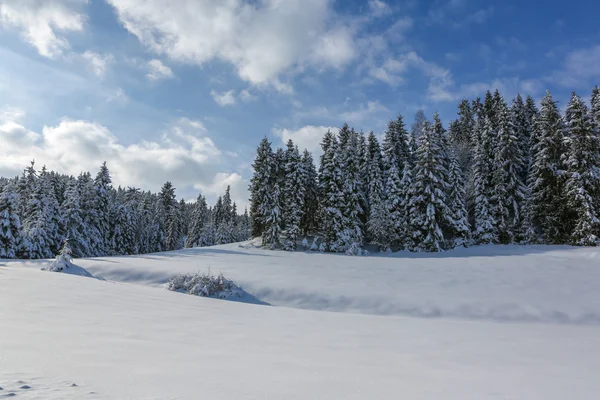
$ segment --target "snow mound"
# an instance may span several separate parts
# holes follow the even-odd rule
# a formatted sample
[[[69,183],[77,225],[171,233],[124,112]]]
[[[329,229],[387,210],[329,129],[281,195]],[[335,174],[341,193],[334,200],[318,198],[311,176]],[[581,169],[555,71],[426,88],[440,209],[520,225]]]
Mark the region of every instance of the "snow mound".
[[[165,286],[167,290],[183,292],[193,295],[223,299],[227,299],[233,297],[242,297],[242,290],[232,281],[224,277],[222,273],[216,276],[212,275],[209,270],[209,273],[181,274],[177,275],[171,278]]]

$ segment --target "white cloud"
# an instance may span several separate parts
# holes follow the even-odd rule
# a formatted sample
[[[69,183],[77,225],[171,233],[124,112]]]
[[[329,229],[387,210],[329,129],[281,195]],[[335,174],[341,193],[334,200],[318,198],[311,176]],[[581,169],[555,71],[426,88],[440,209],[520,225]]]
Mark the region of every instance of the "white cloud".
[[[273,129],[273,133],[281,139],[282,146],[286,144],[289,139],[290,139],[298,146],[300,150],[306,149],[311,152],[315,160],[318,160],[322,152],[320,144],[325,133],[329,130],[335,133],[339,129],[335,127],[308,125],[295,130],[285,129]]]
[[[76,10],[86,1],[76,0],[56,0],[52,1],[38,0],[0,0],[0,26],[16,29],[26,41],[35,47],[42,56],[51,58],[61,55],[63,51],[70,48],[70,44],[64,34],[70,32],[78,32],[84,29],[85,16]],[[63,33],[62,37],[59,33]]]
[[[162,79],[167,79],[173,77],[173,73],[171,69],[167,66],[163,64],[160,60],[156,59],[151,59],[153,60],[148,61],[147,66],[149,72],[146,75],[147,78],[152,81],[156,81]]]
[[[134,186],[147,190],[157,191],[165,181],[170,180],[178,190],[178,196],[183,196],[187,199],[196,198],[198,189],[212,194],[215,187],[215,182],[219,182],[227,156],[221,152],[213,141],[200,121],[182,118],[174,123],[165,131],[161,141],[142,141],[128,145],[122,144],[116,136],[104,126],[95,122],[65,118],[56,125],[43,127],[41,134],[31,131],[15,121],[8,121],[0,124],[0,176],[14,176],[20,173],[30,160],[35,159],[38,167],[45,165],[50,169],[63,173],[75,175],[82,171],[97,171],[102,161],[107,161],[115,185]],[[245,205],[244,192],[246,187],[231,177],[230,181],[239,186],[235,188],[240,205]]]
[[[247,89],[243,89],[240,93],[239,95],[240,99],[244,102],[248,102],[253,101],[257,99],[257,96],[253,94]]]
[[[19,108],[15,107],[2,107],[4,108],[0,108],[0,123],[7,122],[15,122],[20,120],[25,115],[25,111]]]
[[[114,61],[114,57],[110,54],[101,54],[91,51],[87,51],[80,55],[88,64],[89,67],[94,74],[100,77],[104,76],[108,67],[108,65]]]
[[[550,79],[562,86],[574,89],[589,84],[592,80],[600,78],[600,72],[597,67],[600,63],[600,45],[587,48],[579,49],[572,51],[566,55],[562,68],[554,73]]]
[[[346,123],[351,124],[359,124],[368,120],[369,119],[382,114],[389,112],[389,109],[383,105],[378,101],[368,101],[366,106],[363,104],[360,105],[358,109],[341,113],[341,117]]]
[[[369,0],[368,4],[371,12],[373,16],[378,17],[384,16],[389,14],[392,12],[391,8],[388,4],[383,1],[379,0]]]
[[[116,89],[108,93],[106,100],[108,102],[116,102],[125,103],[129,101],[129,99],[126,93],[121,87],[117,87]]]
[[[340,68],[348,63],[355,55],[353,43],[354,32],[348,24],[336,25],[336,17],[330,0],[301,0],[245,2],[241,0],[218,2],[207,0],[180,0],[174,8],[170,0],[148,0],[142,3],[136,0],[107,0],[115,9],[123,26],[138,38],[141,43],[156,54],[165,55],[176,61],[200,65],[213,60],[220,60],[233,64],[240,78],[255,85],[280,83],[281,75],[298,67],[329,67]],[[289,90],[286,84],[274,87]]]
[[[221,93],[211,90],[210,94],[216,103],[221,106],[227,106],[232,105],[236,103],[235,92],[234,90],[231,90]]]

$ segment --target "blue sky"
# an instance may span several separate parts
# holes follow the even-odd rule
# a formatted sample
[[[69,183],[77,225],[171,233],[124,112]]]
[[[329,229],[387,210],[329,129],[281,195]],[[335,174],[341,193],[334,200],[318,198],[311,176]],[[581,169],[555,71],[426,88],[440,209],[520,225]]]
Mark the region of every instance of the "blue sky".
[[[148,0],[143,3],[133,0],[0,0],[0,175],[16,175],[32,159],[55,170],[76,175],[81,169],[95,172],[102,161],[106,160],[116,183],[157,191],[165,180],[173,180],[179,195],[191,200],[201,190],[211,201],[230,183],[235,200],[244,207],[256,144],[266,135],[278,146],[289,138],[317,153],[320,139],[326,129],[347,122],[358,130],[383,132],[387,121],[401,112],[409,125],[420,107],[429,115],[438,110],[446,124],[453,118],[460,98],[473,98],[498,87],[509,102],[519,91],[539,99],[548,88],[563,106],[572,90],[587,98],[600,77],[600,27],[596,18],[600,5],[592,1],[566,2],[445,0],[422,1],[232,0]]]

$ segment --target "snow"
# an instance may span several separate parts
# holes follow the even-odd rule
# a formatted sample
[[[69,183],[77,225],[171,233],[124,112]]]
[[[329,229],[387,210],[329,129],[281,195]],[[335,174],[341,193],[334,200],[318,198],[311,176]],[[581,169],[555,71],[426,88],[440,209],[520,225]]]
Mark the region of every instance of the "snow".
[[[485,246],[434,254],[396,254],[362,257],[296,252],[270,251],[235,244],[138,256],[73,260],[77,266],[100,280],[39,270],[52,261],[0,261],[0,397],[14,392],[16,399],[107,399],[124,398],[147,399],[392,399],[595,399],[600,391],[597,373],[600,368],[600,249],[559,246]],[[208,267],[241,285],[251,296],[274,307],[190,296],[161,288],[175,274],[207,271]]]

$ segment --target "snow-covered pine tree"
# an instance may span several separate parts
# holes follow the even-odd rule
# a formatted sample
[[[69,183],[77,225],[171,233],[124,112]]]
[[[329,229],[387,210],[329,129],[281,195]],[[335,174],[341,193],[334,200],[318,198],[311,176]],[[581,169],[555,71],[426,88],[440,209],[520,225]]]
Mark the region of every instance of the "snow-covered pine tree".
[[[186,247],[189,248],[203,245],[201,239],[203,232],[207,226],[208,220],[208,209],[205,197],[200,193],[194,206],[191,218],[191,225],[188,234],[186,243]]]
[[[321,145],[323,152],[321,156],[319,170],[319,194],[320,192],[319,204],[321,212],[320,219],[321,230],[323,235],[322,249],[325,251],[337,251],[337,245],[338,235],[344,228],[344,224],[342,212],[344,199],[341,184],[342,175],[339,160],[338,142],[334,134],[329,131],[324,135]]]
[[[412,167],[416,161],[416,155],[417,149],[419,145],[419,140],[422,134],[425,123],[428,121],[423,110],[419,109],[415,115],[413,124],[411,126],[409,141],[409,147],[411,151],[411,159]]]
[[[0,194],[0,258],[5,258],[9,259],[16,258],[19,253],[21,242],[21,225],[20,218],[18,213],[19,209],[19,197],[17,188],[11,181],[4,185]]]
[[[486,114],[484,106],[477,102],[474,108],[477,111],[478,117],[475,124],[474,131],[475,144],[474,153],[472,182],[473,224],[473,237],[476,244],[487,244],[495,242],[497,238],[495,228],[495,223],[493,219],[492,212],[489,201],[491,194],[491,160],[493,160],[493,150],[490,130],[491,124]]]
[[[548,91],[541,102],[541,108],[535,121],[534,128],[535,143],[532,155],[532,165],[529,177],[529,186],[531,221],[536,232],[540,232],[545,242],[555,244],[564,243],[567,238],[563,228],[564,220],[564,180],[563,176],[564,166],[561,160],[561,155],[565,152],[564,139],[564,123],[556,103]]]
[[[305,194],[306,174],[298,148],[294,145],[293,141],[289,139],[286,146],[283,169],[284,178],[282,198],[284,225],[286,230],[286,239],[283,244],[285,250],[295,251],[301,232],[301,224],[305,207]]]
[[[454,151],[450,151],[450,167],[448,177],[449,184],[447,197],[448,201],[448,205],[450,212],[448,215],[447,223],[450,229],[450,234],[452,242],[452,247],[462,246],[467,247],[470,242],[470,229],[467,217],[467,210],[465,204],[465,196],[464,181],[458,157]]]
[[[388,219],[383,228],[386,230],[386,243],[388,248],[391,245],[401,249],[406,238],[401,235],[404,233],[402,229],[405,221],[405,215],[403,205],[404,196],[403,189],[401,182],[400,174],[395,163],[393,163],[388,171],[385,184],[383,217]],[[409,162],[404,165],[409,168]]]
[[[259,213],[263,216],[262,221],[264,229],[262,236],[263,245],[274,248],[280,244],[281,234],[283,227],[282,203],[283,199],[282,189],[284,184],[283,180],[284,172],[284,153],[282,149],[278,149],[274,155],[268,158],[268,162],[269,170],[266,175],[268,178],[266,181],[266,191]]]
[[[526,182],[529,166],[529,155],[530,151],[529,147],[531,142],[531,129],[529,117],[523,100],[520,94],[517,94],[516,98],[513,99],[510,111],[510,128],[517,141],[521,158],[518,166],[519,176],[522,182]]]
[[[535,121],[539,113],[535,102],[531,96],[527,96],[524,107],[525,111],[524,110],[526,125],[525,130],[529,132],[529,142],[527,147],[528,151],[526,155],[526,160],[528,164],[528,169],[527,174],[529,174],[529,171],[533,162],[533,149],[537,142],[535,125]],[[527,182],[527,179],[524,180]]]
[[[600,244],[598,233],[600,229],[599,211],[596,207],[598,197],[600,193],[600,132],[594,124],[592,117],[585,103],[580,97],[573,93],[565,114],[567,150],[563,157],[566,173],[565,195],[567,210],[567,220],[571,223],[570,242],[575,245],[594,246]]]
[[[525,193],[524,183],[521,181],[524,165],[521,145],[527,142],[527,138],[518,138],[519,126],[515,126],[514,121],[510,117],[504,100],[500,97],[497,101],[496,108],[497,129],[496,146],[494,150],[495,156],[492,162],[492,192],[493,214],[498,241],[505,244],[514,242],[520,230],[521,214]]]
[[[271,164],[273,161],[273,153],[270,142],[265,136],[261,141],[257,149],[257,153],[253,165],[253,174],[249,188],[250,194],[250,214],[252,229],[252,237],[257,237],[262,236],[264,229],[263,221],[264,216],[260,214],[260,210],[264,208],[264,202],[266,202],[268,186],[267,184],[270,178]]]
[[[61,215],[62,237],[69,239],[70,245],[74,256],[79,258],[90,256],[91,254],[85,233],[86,229],[83,216],[83,211],[81,207],[81,193],[80,195],[78,180],[73,179],[69,183],[66,190],[63,203],[61,205]]]
[[[343,130],[340,130],[340,148],[339,152],[341,172],[340,179],[340,184],[343,194],[343,204],[341,208],[343,219],[344,229],[338,236],[337,247],[339,251],[345,251],[353,245],[358,246],[362,246],[363,236],[362,218],[363,210],[360,205],[364,203],[363,180],[360,167],[362,154],[359,143],[360,143],[359,134],[351,128],[345,141],[342,135]]]
[[[471,166],[473,156],[472,151],[472,132],[474,128],[474,118],[470,103],[468,100],[463,99],[460,103],[458,109],[458,114],[459,118],[451,124],[449,131],[449,140],[462,172],[462,174],[467,174]]]
[[[421,251],[442,251],[444,244],[444,238],[441,226],[450,213],[447,203],[446,194],[448,187],[448,173],[444,165],[445,150],[443,146],[443,132],[437,113],[435,117],[435,125],[425,124],[417,153],[417,161],[414,173],[414,183],[410,192],[410,215],[412,219],[411,224],[413,231],[412,239],[415,246],[412,250]]]
[[[312,232],[316,231],[317,227],[318,199],[318,176],[312,155],[306,148],[303,153],[301,163],[302,161],[304,172],[304,179],[303,183],[305,199],[304,204],[304,209],[302,215],[301,230],[304,235],[307,235]]]
[[[382,251],[386,251],[390,246],[388,231],[388,225],[389,221],[386,208],[383,177],[383,167],[381,157],[381,151],[379,143],[374,133],[370,132],[368,138],[368,142],[367,146],[368,152],[368,163],[367,170],[369,183],[368,188],[367,195],[369,207],[369,214],[367,224],[367,237],[370,242],[375,245]]]
[[[160,247],[164,250],[175,250],[179,239],[179,227],[180,225],[178,209],[178,204],[176,200],[175,189],[170,181],[167,181],[162,187],[158,197],[157,212],[159,216],[161,229],[164,233],[164,241]]]
[[[94,183],[96,191],[95,206],[97,229],[100,236],[98,253],[101,255],[108,255],[112,253],[110,241],[110,211],[111,207],[110,200],[110,192],[112,188],[111,184],[112,180],[108,169],[104,161],[101,167],[95,178]]]

